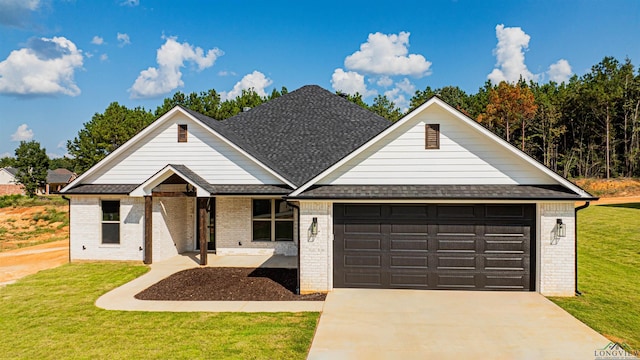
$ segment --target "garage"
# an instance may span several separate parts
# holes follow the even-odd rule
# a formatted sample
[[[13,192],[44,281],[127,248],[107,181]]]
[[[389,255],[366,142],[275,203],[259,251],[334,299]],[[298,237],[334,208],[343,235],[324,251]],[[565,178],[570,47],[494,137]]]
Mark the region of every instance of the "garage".
[[[334,288],[390,288],[534,291],[535,261],[535,204],[365,204],[333,204],[334,225],[333,268]]]

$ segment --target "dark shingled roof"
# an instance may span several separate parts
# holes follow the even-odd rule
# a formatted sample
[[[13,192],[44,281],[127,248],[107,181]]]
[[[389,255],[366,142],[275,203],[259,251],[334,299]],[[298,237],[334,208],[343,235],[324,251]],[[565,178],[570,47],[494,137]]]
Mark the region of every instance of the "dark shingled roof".
[[[54,170],[47,170],[47,183],[52,184],[66,184],[70,182],[74,174],[69,170],[63,168],[59,168]]]
[[[353,103],[318,86],[309,85],[265,103],[248,111],[239,114],[222,122],[226,128],[232,131],[240,140],[236,144],[263,162],[296,185],[302,185],[353,151],[389,126],[391,122]]]
[[[597,198],[586,199],[560,185],[327,185],[313,187],[294,198],[299,199],[370,199],[375,200],[396,199],[437,200],[441,199],[454,200],[596,200]]]
[[[81,184],[70,189],[64,192],[64,194],[128,194],[136,188],[139,184]]]
[[[13,167],[5,167],[4,169],[11,174],[11,175],[16,176],[18,172],[18,169]]]

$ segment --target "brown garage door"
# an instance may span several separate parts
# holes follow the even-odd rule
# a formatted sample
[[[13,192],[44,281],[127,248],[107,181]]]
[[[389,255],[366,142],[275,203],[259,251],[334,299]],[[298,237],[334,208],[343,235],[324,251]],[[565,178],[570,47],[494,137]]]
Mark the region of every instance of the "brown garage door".
[[[535,241],[535,204],[415,204],[334,204],[334,288],[402,288],[425,289],[502,290],[534,290],[532,269],[535,252],[532,245]]]

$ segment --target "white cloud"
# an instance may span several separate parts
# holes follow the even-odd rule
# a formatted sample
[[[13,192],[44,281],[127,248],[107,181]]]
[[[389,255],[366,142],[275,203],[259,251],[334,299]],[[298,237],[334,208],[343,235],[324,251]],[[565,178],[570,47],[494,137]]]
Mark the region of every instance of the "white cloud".
[[[23,124],[19,126],[18,127],[16,131],[16,132],[11,135],[11,141],[28,141],[32,140],[34,135],[32,130],[28,128],[28,124]]]
[[[557,83],[568,82],[572,74],[572,69],[568,61],[564,59],[560,59],[559,61],[549,66],[547,73],[550,81],[553,81]]]
[[[104,43],[104,39],[102,37],[98,36],[94,36],[92,39],[91,43],[97,45],[102,45]]]
[[[28,22],[31,12],[37,11],[41,4],[40,0],[0,0],[0,24],[8,26],[20,27],[24,27]]]
[[[487,77],[495,84],[504,81],[513,83],[518,81],[522,77],[525,81],[534,80],[538,80],[539,76],[530,72],[524,62],[525,57],[524,52],[528,47],[530,36],[525,33],[520,27],[515,27],[505,28],[503,24],[496,25],[496,36],[498,40],[498,44],[493,51],[497,61],[495,69]]]
[[[410,82],[409,79],[405,78],[400,82],[395,83],[397,88],[398,88],[404,92],[409,95],[413,95],[415,91],[415,85]]]
[[[220,76],[236,76],[237,74],[235,72],[231,71],[222,70],[224,71],[219,71],[218,74]]]
[[[410,103],[410,97],[414,95],[415,90],[415,86],[405,77],[402,81],[396,82],[394,88],[385,92],[384,94],[390,101],[394,102],[395,106],[400,108],[404,113],[408,110]]]
[[[393,84],[393,80],[388,76],[381,76],[377,81],[376,83],[378,86],[385,87],[391,86]]]
[[[79,95],[81,91],[75,83],[73,78],[76,69],[81,68],[83,64],[83,55],[73,42],[63,37],[56,37],[52,38],[34,38],[29,41],[27,47],[12,51],[6,59],[0,63],[0,93],[15,95],[52,95],[63,94],[73,96]]]
[[[117,41],[119,42],[119,46],[123,46],[131,44],[129,35],[125,33],[119,33],[118,31],[117,36]]]
[[[368,90],[364,80],[364,76],[356,72],[352,71],[345,72],[342,68],[336,68],[332,76],[331,83],[334,90],[353,95],[358,93],[365,98],[376,94],[376,90]]]
[[[0,154],[0,158],[13,157],[14,154],[12,154],[8,152],[5,152]]]
[[[178,43],[176,37],[168,37],[166,41],[157,51],[157,59],[158,67],[151,67],[142,71],[129,90],[132,98],[144,98],[160,96],[184,85],[180,68],[185,67],[185,62],[189,62],[197,64],[199,72],[209,67],[213,66],[217,58],[223,55],[222,51],[216,48],[208,50],[205,56],[203,49],[199,47],[195,47],[187,43]]]
[[[410,32],[402,32],[388,35],[378,32],[369,35],[366,43],[361,44],[360,50],[346,57],[344,63],[347,69],[363,73],[379,75],[406,75],[416,77],[421,77],[430,74],[431,62],[427,61],[424,56],[416,54],[408,54],[409,40]]]
[[[101,54],[100,56],[100,60],[103,61],[107,61],[108,59],[108,55],[106,54]]]
[[[222,92],[220,93],[222,101],[233,99],[241,95],[243,90],[253,89],[256,93],[262,97],[264,97],[267,95],[264,89],[272,84],[272,80],[268,78],[262,73],[258,71],[254,71],[254,72],[246,75],[238,82],[234,86],[232,90],[228,92]]]
[[[134,7],[139,5],[139,0],[125,0],[120,3],[121,6],[127,6]]]

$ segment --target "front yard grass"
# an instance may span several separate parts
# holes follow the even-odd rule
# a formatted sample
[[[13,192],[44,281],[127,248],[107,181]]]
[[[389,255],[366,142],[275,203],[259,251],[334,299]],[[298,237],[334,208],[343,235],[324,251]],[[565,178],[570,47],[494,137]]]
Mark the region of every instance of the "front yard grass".
[[[0,289],[0,358],[23,359],[198,359],[289,359],[305,359],[320,313],[164,313],[109,311],[95,307],[94,301],[104,293],[145,273],[148,268],[139,265],[104,263],[69,264],[33,275]]]
[[[552,298],[550,299],[577,318],[615,342],[626,344],[633,349],[640,350],[640,203],[628,204],[593,206],[578,212],[578,265],[579,273],[578,286],[583,295],[575,298]]]

